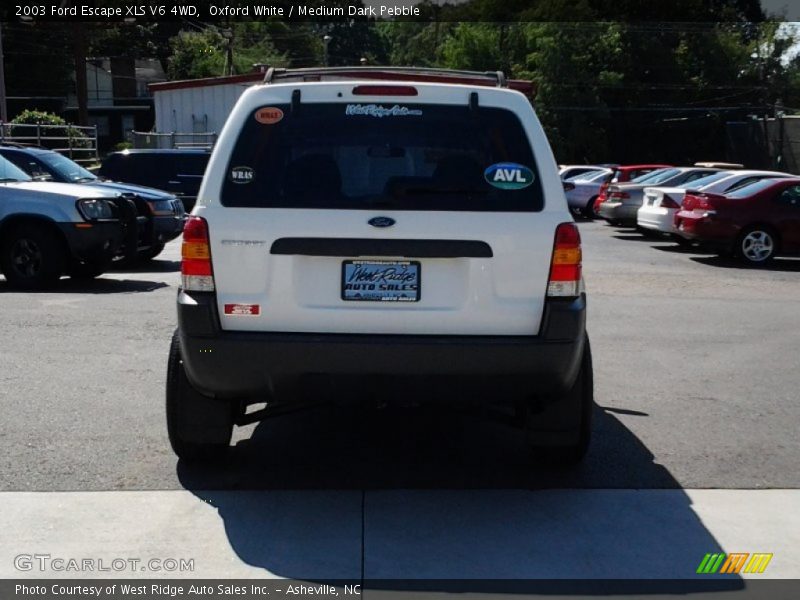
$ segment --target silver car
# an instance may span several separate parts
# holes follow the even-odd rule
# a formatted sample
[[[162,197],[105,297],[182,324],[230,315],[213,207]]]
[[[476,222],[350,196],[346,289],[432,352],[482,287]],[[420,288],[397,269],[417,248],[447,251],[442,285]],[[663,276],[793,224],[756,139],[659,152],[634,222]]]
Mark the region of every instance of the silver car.
[[[637,222],[637,212],[643,204],[645,187],[657,186],[672,187],[685,185],[693,181],[722,170],[717,168],[681,167],[660,169],[635,179],[628,183],[610,185],[607,191],[606,201],[600,204],[597,215],[614,225],[635,226]]]

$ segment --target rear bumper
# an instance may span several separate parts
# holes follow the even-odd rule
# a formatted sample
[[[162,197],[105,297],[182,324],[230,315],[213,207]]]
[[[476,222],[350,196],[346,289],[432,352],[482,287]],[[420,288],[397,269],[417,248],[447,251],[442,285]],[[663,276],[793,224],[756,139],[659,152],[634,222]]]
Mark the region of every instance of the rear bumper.
[[[674,224],[675,232],[683,238],[701,242],[715,248],[731,248],[738,234],[738,229],[730,224],[722,223],[692,211],[682,210],[677,213]]]
[[[600,206],[597,213],[602,218],[613,221],[619,221],[635,223],[637,218],[637,213],[642,204],[624,204],[617,202],[604,201]]]
[[[547,302],[540,335],[534,336],[449,336],[231,332],[220,330],[215,297],[211,294],[181,293],[178,298],[178,322],[182,356],[188,378],[199,391],[222,398],[271,396],[282,382],[309,380],[327,383],[336,375],[359,385],[349,388],[350,393],[368,379],[387,375],[403,392],[410,380],[449,381],[446,389],[453,389],[451,383],[486,383],[488,388],[509,387],[530,394],[558,394],[570,388],[578,372],[585,342],[585,295],[573,300]]]
[[[152,244],[164,244],[176,238],[182,233],[185,221],[185,216],[154,216],[152,219],[152,236],[151,240]]]
[[[674,230],[673,226],[674,218],[674,212],[669,212],[665,209],[640,209],[637,213],[637,225],[644,228],[655,231],[659,231],[665,233],[672,233]]]

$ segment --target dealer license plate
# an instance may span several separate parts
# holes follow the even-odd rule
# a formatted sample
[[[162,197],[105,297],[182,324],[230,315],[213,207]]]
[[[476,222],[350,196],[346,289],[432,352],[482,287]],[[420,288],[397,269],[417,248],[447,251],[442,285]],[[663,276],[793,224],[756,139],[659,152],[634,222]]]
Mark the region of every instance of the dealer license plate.
[[[420,300],[421,290],[421,264],[417,261],[379,261],[347,260],[342,263],[341,299],[347,301],[408,302],[416,302]]]

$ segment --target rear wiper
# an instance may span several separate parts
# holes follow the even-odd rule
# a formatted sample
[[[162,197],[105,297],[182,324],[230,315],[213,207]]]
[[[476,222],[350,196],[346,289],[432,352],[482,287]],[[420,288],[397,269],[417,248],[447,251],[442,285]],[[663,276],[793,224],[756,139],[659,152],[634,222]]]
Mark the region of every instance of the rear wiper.
[[[14,178],[0,178],[0,182],[18,182],[21,180]]]
[[[76,182],[90,181],[94,181],[98,178],[85,176],[83,177],[81,177],[74,180]]]

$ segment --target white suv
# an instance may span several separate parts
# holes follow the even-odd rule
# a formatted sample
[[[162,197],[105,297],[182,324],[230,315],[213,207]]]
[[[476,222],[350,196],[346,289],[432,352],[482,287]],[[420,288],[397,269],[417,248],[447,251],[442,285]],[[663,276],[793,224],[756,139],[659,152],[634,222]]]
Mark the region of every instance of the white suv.
[[[215,147],[183,238],[182,287],[178,296],[178,327],[170,351],[167,387],[167,422],[171,443],[177,455],[187,460],[217,457],[229,447],[233,427],[313,402],[370,399],[383,402],[443,394],[464,402],[506,402],[516,410],[533,446],[561,459],[580,460],[588,445],[593,398],[591,356],[586,332],[579,235],[568,209],[551,148],[527,97],[506,87],[502,74],[403,69],[353,68],[268,72],[265,83],[246,90],[234,108]],[[248,405],[267,402],[264,409],[248,413]]]

